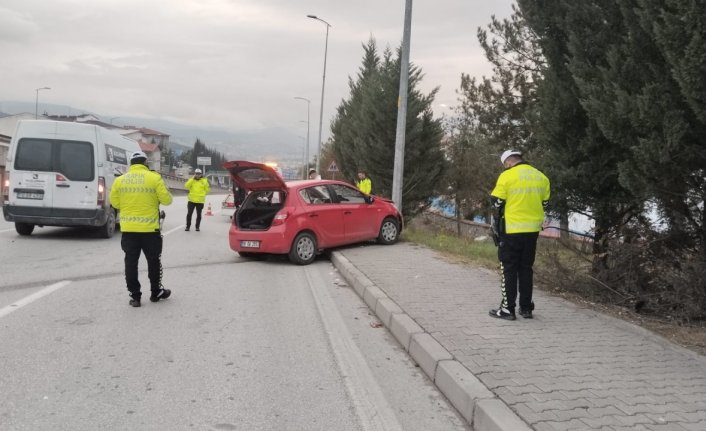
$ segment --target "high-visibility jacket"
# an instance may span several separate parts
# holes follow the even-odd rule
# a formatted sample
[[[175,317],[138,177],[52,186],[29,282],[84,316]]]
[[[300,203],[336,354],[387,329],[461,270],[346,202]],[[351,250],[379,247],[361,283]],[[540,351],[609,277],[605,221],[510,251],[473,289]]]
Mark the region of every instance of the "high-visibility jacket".
[[[195,203],[205,203],[205,199],[210,190],[210,186],[209,181],[205,178],[196,179],[192,177],[185,183],[185,187],[188,191],[188,201]]]
[[[369,178],[365,178],[357,182],[357,187],[361,192],[366,194],[370,194],[372,189],[372,183],[370,179]]]
[[[154,232],[159,230],[159,205],[166,205],[172,204],[172,197],[160,174],[149,170],[147,166],[140,164],[130,165],[128,172],[115,179],[110,194],[110,201],[112,206],[120,211],[120,228],[122,232]]]
[[[537,232],[541,231],[545,216],[543,204],[550,199],[550,183],[548,178],[539,170],[526,163],[520,163],[505,170],[499,177],[496,185],[490,195],[504,202],[505,232],[509,234],[516,233]]]

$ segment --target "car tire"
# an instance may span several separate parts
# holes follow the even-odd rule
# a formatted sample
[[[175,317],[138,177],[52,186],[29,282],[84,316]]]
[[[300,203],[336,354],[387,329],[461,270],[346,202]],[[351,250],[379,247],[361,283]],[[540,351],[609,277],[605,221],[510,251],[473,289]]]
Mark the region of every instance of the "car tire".
[[[15,223],[15,228],[17,233],[22,236],[27,236],[31,235],[33,231],[35,226],[33,224],[25,223]]]
[[[383,220],[381,225],[377,241],[382,244],[387,245],[393,244],[398,241],[400,232],[399,231],[399,224],[398,220],[392,217],[388,217]]]
[[[116,228],[116,217],[114,209],[110,209],[109,212],[108,219],[106,222],[106,224],[98,228],[99,237],[106,239],[112,238],[115,232]]]
[[[311,233],[305,232],[301,232],[295,238],[289,253],[289,258],[291,262],[300,265],[307,265],[313,262],[316,258],[317,246],[315,237]]]

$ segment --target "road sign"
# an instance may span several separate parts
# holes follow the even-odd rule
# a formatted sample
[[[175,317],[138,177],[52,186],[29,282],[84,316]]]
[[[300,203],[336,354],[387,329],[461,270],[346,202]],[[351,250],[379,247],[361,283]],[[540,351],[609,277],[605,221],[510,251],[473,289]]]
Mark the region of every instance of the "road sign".
[[[209,156],[207,157],[197,157],[197,165],[206,166],[210,166],[211,164],[211,157]]]
[[[331,162],[327,170],[329,172],[339,172],[339,170],[335,161],[331,161]]]

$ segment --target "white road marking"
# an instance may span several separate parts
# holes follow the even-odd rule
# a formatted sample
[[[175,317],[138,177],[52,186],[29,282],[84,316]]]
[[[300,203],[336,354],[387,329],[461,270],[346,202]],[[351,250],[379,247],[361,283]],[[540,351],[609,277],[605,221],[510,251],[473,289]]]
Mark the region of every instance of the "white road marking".
[[[63,287],[64,287],[72,282],[68,280],[66,280],[51,285],[41,290],[19,300],[14,303],[0,309],[0,318],[4,317],[13,312]]]
[[[6,229],[4,230],[0,230],[0,233],[8,232],[17,230],[15,229]]]
[[[186,226],[184,225],[180,225],[168,231],[163,233],[163,236],[165,236],[170,234],[176,231],[181,230]]]
[[[364,429],[370,431],[384,430],[389,431],[397,430],[402,431],[402,428],[370,369],[366,361],[353,339],[339,312],[335,303],[326,289],[326,283],[317,272],[307,267],[305,274],[330,342],[333,351],[345,382],[347,390],[355,407]]]

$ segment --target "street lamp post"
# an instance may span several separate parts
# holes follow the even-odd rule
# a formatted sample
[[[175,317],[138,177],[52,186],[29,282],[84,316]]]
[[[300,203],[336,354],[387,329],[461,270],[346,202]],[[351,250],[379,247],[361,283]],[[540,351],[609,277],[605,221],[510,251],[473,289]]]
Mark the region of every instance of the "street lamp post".
[[[305,158],[303,179],[306,179],[308,175],[309,159],[309,140],[310,118],[310,100],[306,98],[296,96],[295,99],[302,100],[307,102],[307,132],[305,148]],[[318,164],[317,165],[317,173],[318,171]],[[318,158],[316,162],[318,163]]]
[[[325,85],[326,71],[327,53],[328,39],[329,29],[331,26],[329,23],[315,15],[307,15],[307,17],[320,21],[326,25],[326,29],[325,50],[323,71],[322,88],[321,94],[320,115],[318,138],[318,152],[316,165],[316,169],[319,174],[320,172],[321,147],[322,145],[322,129],[323,113],[324,95]]]
[[[38,95],[40,90],[49,90],[52,88],[44,86],[46,87],[43,87],[35,89],[36,94],[35,105],[35,119],[38,119]]]
[[[408,96],[409,62],[411,31],[412,5],[413,0],[406,0],[403,35],[400,64],[400,78],[396,136],[393,173],[392,200],[400,211],[402,211],[402,196],[404,164],[406,123]]]

